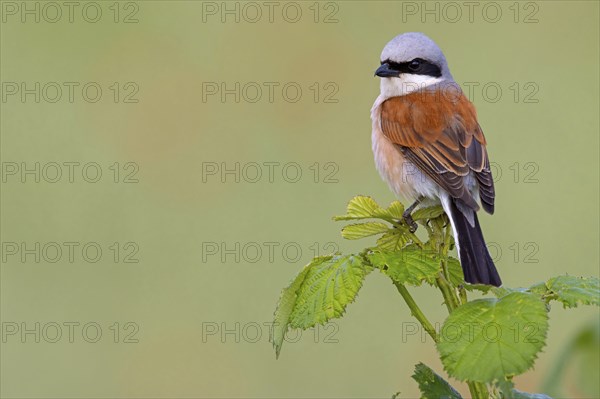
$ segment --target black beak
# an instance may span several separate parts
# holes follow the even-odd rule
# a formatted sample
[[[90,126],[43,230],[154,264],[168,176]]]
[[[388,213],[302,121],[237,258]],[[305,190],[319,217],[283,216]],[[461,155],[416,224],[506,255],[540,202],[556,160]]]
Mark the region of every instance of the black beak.
[[[388,63],[384,63],[375,71],[375,75],[381,77],[399,77],[400,73],[399,71],[391,69],[389,64]]]

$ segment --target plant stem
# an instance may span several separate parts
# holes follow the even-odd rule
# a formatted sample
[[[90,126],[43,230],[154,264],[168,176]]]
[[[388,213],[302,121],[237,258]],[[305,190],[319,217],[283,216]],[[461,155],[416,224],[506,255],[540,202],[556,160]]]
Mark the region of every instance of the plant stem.
[[[467,382],[468,387],[473,399],[489,399],[489,392],[485,384],[477,382]]]
[[[451,235],[449,223],[444,230],[443,235],[443,241],[440,247],[440,252],[442,259],[442,267],[446,280],[450,281],[450,277],[449,275],[447,259],[450,246]]]
[[[419,246],[419,248],[423,248],[424,247],[424,243],[413,233],[410,232],[410,230],[407,234],[415,244]]]
[[[458,288],[459,296],[461,303],[462,304],[466,304],[468,301],[467,294],[465,289],[463,285],[461,284]]]
[[[441,272],[436,278],[436,282],[441,292],[443,297],[449,313],[459,306],[458,298],[457,298],[455,292],[454,294],[454,289],[448,281],[444,277]]]
[[[416,303],[411,295],[403,284],[394,282],[394,284],[399,292],[402,296],[409,307],[413,316],[419,321],[422,326],[426,331],[432,338],[437,344],[438,340],[438,336],[433,326],[423,313],[419,307]]]
[[[423,225],[426,229],[428,233],[428,236],[432,237],[431,236],[433,235],[433,231],[431,227],[430,227],[428,223],[423,223]]]

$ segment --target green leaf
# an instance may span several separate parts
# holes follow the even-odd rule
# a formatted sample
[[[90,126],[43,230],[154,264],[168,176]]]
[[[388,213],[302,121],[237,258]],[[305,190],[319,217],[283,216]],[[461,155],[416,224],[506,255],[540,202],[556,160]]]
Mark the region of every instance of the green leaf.
[[[331,319],[342,316],[347,305],[353,301],[362,285],[364,278],[373,269],[364,264],[362,258],[354,255],[342,256],[337,255],[327,261],[319,263],[310,267],[302,283],[297,290],[297,297],[289,319],[289,325],[293,328],[307,329],[318,324],[322,324]]]
[[[529,292],[541,296],[545,301],[556,300],[562,303],[565,308],[571,308],[576,307],[581,304],[600,306],[600,280],[595,277],[589,277],[587,278],[564,275],[551,278],[546,282],[536,284],[527,289],[523,288],[510,288],[500,287],[491,289],[492,293],[499,297],[506,295],[511,292]]]
[[[384,233],[390,230],[389,226],[383,223],[377,222],[368,222],[366,223],[352,224],[344,227],[342,230],[342,236],[346,239],[352,240],[374,235]]]
[[[403,204],[398,201],[393,201],[390,205],[387,210],[387,211],[390,215],[392,217],[395,219],[402,219],[403,217],[404,208]]]
[[[341,216],[334,216],[333,220],[338,221],[353,220],[357,220],[373,218],[389,221],[402,219],[404,210],[403,204],[398,201],[393,201],[387,209],[381,208],[373,198],[366,196],[356,196],[350,200],[347,206],[346,214]]]
[[[416,210],[416,211],[412,213],[412,218],[416,221],[426,219],[433,219],[438,217],[445,213],[442,207],[438,205],[439,206],[435,206],[424,208],[420,208]]]
[[[348,220],[353,220],[373,218],[377,218],[381,216],[391,216],[386,210],[381,208],[375,201],[373,198],[366,196],[356,196],[350,200],[347,206],[346,215],[336,216],[333,219],[337,221]]]
[[[298,296],[298,292],[305,280],[307,275],[311,268],[318,266],[327,261],[331,260],[334,256],[324,256],[315,258],[307,265],[303,269],[292,281],[288,287],[283,289],[274,315],[274,320],[273,343],[276,353],[276,357],[279,357],[285,334],[287,332],[290,320],[290,317],[297,301]]]
[[[449,256],[447,264],[450,281],[452,285],[457,286],[465,283],[462,268],[458,259]]]
[[[552,278],[546,282],[545,286],[549,292],[546,295],[563,303],[563,306],[571,308],[576,307],[580,304],[600,306],[600,279],[593,277],[583,278],[565,275]]]
[[[489,286],[489,291],[493,293],[497,298],[501,298],[511,293],[517,292],[521,293],[525,293],[529,292],[527,289],[523,288],[498,287],[490,286]]]
[[[533,366],[534,361],[544,345],[548,326],[548,317],[545,304],[536,295],[520,292],[513,292],[499,299],[493,298],[475,300],[461,306],[452,312],[443,325],[440,336],[440,341],[437,345],[444,366],[449,375],[460,380],[488,382],[523,373]]]
[[[354,300],[366,275],[373,269],[369,266],[365,265],[360,257],[352,255],[344,256],[338,255],[315,257],[294,279],[282,292],[274,317],[273,344],[278,358],[279,356],[285,335],[289,327],[306,329],[340,316],[344,313],[346,306]]]
[[[530,293],[531,291],[527,289],[523,288],[512,288],[501,286],[503,287],[495,287],[490,285],[480,284],[466,284],[465,288],[470,291],[479,291],[483,294],[491,293],[498,298],[501,298],[511,293],[515,292],[526,293]]]
[[[550,293],[549,292],[548,287],[547,287],[545,282],[541,282],[533,285],[529,288],[525,290],[527,291],[542,296],[544,296]]]
[[[418,384],[422,394],[420,399],[462,399],[461,395],[446,381],[427,366],[422,363],[420,363],[415,366],[415,372],[412,377]]]
[[[395,229],[391,229],[386,233],[379,238],[376,243],[378,248],[384,251],[390,251],[390,252],[402,250],[409,240],[404,231],[400,227]]]
[[[416,286],[421,285],[423,281],[433,284],[438,273],[441,269],[439,260],[432,254],[417,248],[406,248],[400,251],[390,252],[385,251],[372,253],[367,255],[370,262],[376,267],[380,269],[391,278],[394,282]]]

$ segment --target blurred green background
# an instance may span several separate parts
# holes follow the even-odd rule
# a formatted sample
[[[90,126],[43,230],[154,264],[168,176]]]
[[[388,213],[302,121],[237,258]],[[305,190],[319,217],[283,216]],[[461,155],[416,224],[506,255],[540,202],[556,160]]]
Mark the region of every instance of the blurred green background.
[[[402,336],[415,323],[392,284],[381,275],[372,274],[342,320],[285,345],[277,362],[269,341],[269,324],[281,289],[314,254],[361,249],[371,242],[343,242],[331,215],[342,214],[351,196],[366,193],[384,205],[395,199],[374,168],[370,146],[370,108],[379,91],[379,79],[372,77],[382,48],[393,36],[406,31],[424,31],[443,48],[456,81],[474,87],[469,96],[476,105],[496,170],[497,214],[480,216],[486,237],[496,251],[496,263],[507,287],[524,286],[561,274],[599,276],[599,2],[591,1],[498,2],[492,9],[479,2],[471,17],[460,1],[460,15],[446,3],[362,1],[275,3],[271,10],[262,3],[162,1],[76,3],[70,23],[68,8],[59,2],[62,16],[44,2],[2,2],[1,38],[2,265],[1,270],[1,396],[9,398],[177,397],[212,398],[381,398],[400,391],[402,399],[418,397],[417,386],[410,378],[415,363],[422,361],[442,373],[434,346],[417,336]],[[600,321],[597,307],[566,311],[553,305],[547,346],[532,371],[516,379],[519,389],[537,391],[565,347],[581,328]],[[598,363],[586,363],[586,387],[575,363],[568,365],[561,388],[568,397],[597,397]],[[425,287],[411,290],[433,322],[442,323],[446,314],[438,292]],[[71,183],[64,162],[78,162]],[[54,162],[61,165],[62,177],[53,184]],[[39,163],[39,176],[20,172]],[[71,263],[65,242],[76,242]],[[103,97],[92,103],[96,88],[101,87]],[[65,82],[74,82],[72,103]],[[93,264],[95,248],[100,247],[103,255]],[[222,82],[232,92],[221,97]],[[103,176],[93,184],[95,173],[99,169]],[[272,180],[267,162],[274,162]],[[22,98],[22,88],[34,90]]]

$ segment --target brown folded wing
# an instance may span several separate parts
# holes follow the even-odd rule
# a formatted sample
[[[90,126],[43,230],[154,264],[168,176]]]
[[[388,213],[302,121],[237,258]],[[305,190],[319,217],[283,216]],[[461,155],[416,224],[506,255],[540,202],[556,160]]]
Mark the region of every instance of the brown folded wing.
[[[404,96],[391,98],[382,103],[381,116],[381,128],[386,137],[399,146],[405,158],[414,164],[452,196],[460,199],[471,208],[477,210],[479,207],[464,184],[464,177],[473,171],[479,187],[480,197],[484,210],[493,214],[495,193],[487,152],[485,147],[486,143],[483,133],[477,121],[474,107],[463,94],[451,98],[440,91],[420,91]]]

